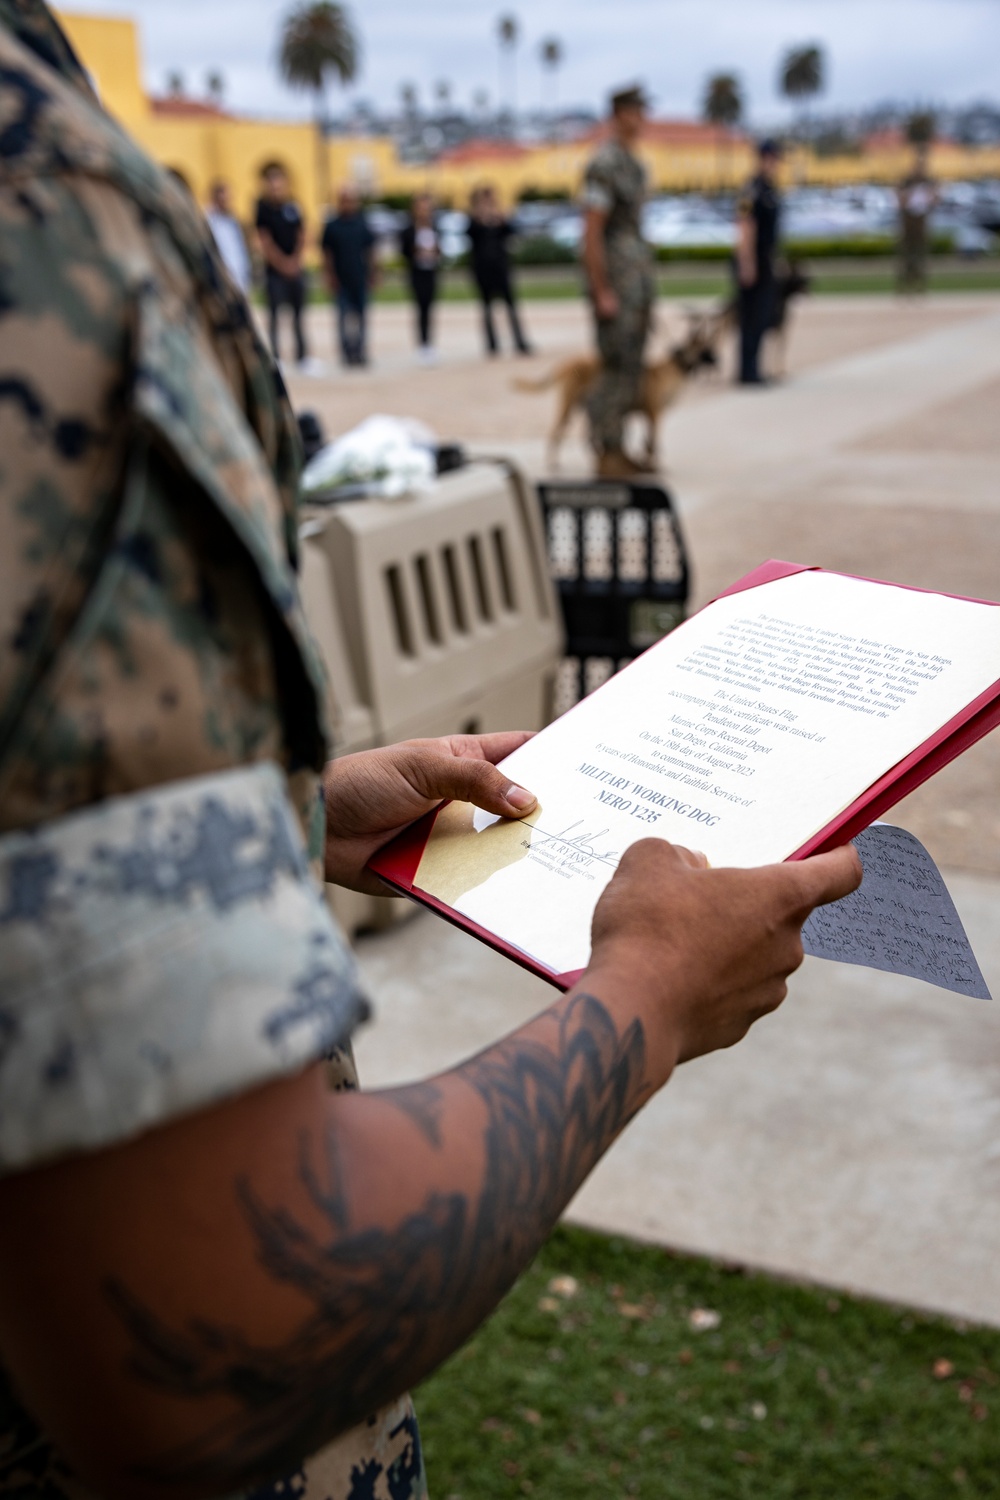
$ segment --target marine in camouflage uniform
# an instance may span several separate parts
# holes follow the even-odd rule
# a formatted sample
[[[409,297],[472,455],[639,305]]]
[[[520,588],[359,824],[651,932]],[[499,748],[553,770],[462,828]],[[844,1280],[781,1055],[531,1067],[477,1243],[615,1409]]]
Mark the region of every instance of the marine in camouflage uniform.
[[[589,289],[594,310],[597,345],[601,360],[601,372],[588,400],[591,438],[602,472],[639,470],[623,456],[625,416],[636,407],[642,378],[644,349],[650,331],[655,290],[649,249],[642,238],[641,213],[647,194],[646,170],[631,149],[630,137],[647,104],[641,90],[631,87],[612,96],[612,137],[601,145],[587,166],[580,201],[589,218],[592,214],[599,228],[598,267],[588,263]],[[596,274],[617,300],[617,310],[610,316],[602,312]]]
[[[324,834],[318,775],[325,761],[324,686],[295,591],[298,436],[279,378],[218,258],[208,229],[182,188],[141,153],[99,107],[81,66],[42,0],[0,1],[0,1175],[105,1146],[328,1056],[333,1087],[354,1086],[349,1036],[367,1008],[349,952],[314,879]],[[416,1421],[406,1397],[259,1494],[347,1500],[417,1500],[426,1493]],[[0,1497],[85,1500],[85,1491],[14,1396],[0,1366]]]

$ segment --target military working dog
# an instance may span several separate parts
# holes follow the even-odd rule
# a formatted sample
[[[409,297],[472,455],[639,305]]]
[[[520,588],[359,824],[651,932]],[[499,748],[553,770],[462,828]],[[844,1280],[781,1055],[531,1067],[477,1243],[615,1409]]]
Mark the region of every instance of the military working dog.
[[[687,335],[660,359],[645,365],[635,408],[647,425],[645,453],[642,462],[632,462],[636,472],[655,472],[658,466],[658,425],[660,416],[674,403],[687,379],[698,371],[718,364],[717,342],[730,319],[727,309],[692,319]],[[518,378],[513,384],[521,391],[540,392],[555,387],[558,392],[557,411],[548,442],[548,461],[553,473],[558,470],[559,450],[574,411],[584,410],[600,369],[599,355],[568,358],[538,379]]]

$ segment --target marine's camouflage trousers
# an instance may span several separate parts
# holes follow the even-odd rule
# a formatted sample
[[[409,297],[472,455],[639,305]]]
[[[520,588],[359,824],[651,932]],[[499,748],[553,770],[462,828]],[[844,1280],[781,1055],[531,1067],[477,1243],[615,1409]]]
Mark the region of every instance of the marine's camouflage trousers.
[[[597,454],[622,450],[626,415],[637,406],[643,369],[643,355],[651,324],[652,298],[644,294],[628,298],[620,297],[620,311],[614,319],[595,319],[597,346],[601,361],[601,372],[587,400],[592,444]]]
[[[419,1433],[410,1398],[405,1397],[374,1419],[349,1433],[287,1477],[243,1495],[245,1500],[428,1500]],[[100,1500],[79,1483],[16,1401],[0,1370],[0,1493],[12,1500]]]

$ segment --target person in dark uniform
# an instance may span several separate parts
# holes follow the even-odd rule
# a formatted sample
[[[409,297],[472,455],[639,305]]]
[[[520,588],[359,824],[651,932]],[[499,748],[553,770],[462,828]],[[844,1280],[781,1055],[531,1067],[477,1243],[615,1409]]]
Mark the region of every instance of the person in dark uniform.
[[[413,199],[410,222],[403,230],[400,242],[401,253],[407,265],[412,293],[417,312],[418,360],[425,364],[436,363],[436,352],[433,347],[432,314],[437,295],[438,277],[442,256],[440,237],[435,224],[433,199],[429,193],[419,193]]]
[[[775,258],[779,238],[781,202],[776,180],[777,169],[781,154],[778,142],[768,139],[760,143],[758,171],[739,201],[735,266],[740,335],[740,362],[738,380],[740,384],[757,385],[764,383],[759,367],[760,348],[771,317],[775,290]]]
[[[287,175],[279,163],[271,163],[262,171],[263,193],[258,202],[255,223],[265,268],[265,287],[269,310],[269,339],[275,359],[279,358],[278,321],[279,308],[286,305],[292,310],[297,363],[301,366],[308,363],[308,355],[303,328],[302,316],[305,299],[305,279],[302,262],[305,234],[304,218],[299,207],[291,197]]]
[[[532,352],[521,327],[513,291],[508,244],[516,232],[514,226],[500,211],[493,187],[486,185],[475,189],[471,197],[468,233],[471,250],[471,269],[482,305],[484,330],[488,354],[497,355],[499,347],[492,314],[493,301],[506,303],[513,341],[518,353],[528,354]]]
[[[374,254],[376,238],[362,210],[360,196],[356,188],[348,186],[339,193],[337,214],[326,222],[321,241],[321,245],[329,288],[336,304],[338,333],[342,361],[345,366],[363,366],[367,363],[366,332],[367,305],[375,274]]]

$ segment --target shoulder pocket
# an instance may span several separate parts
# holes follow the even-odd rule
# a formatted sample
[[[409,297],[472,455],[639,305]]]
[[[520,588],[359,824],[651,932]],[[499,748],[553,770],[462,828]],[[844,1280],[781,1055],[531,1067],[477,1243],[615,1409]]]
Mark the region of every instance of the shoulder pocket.
[[[172,457],[177,466],[194,480],[230,526],[255,566],[263,585],[295,647],[311,693],[319,741],[324,734],[325,675],[304,616],[286,543],[287,518],[278,487],[245,414],[238,406],[197,317],[177,300],[166,301],[154,285],[140,289],[134,364],[134,414],[141,434]]]

